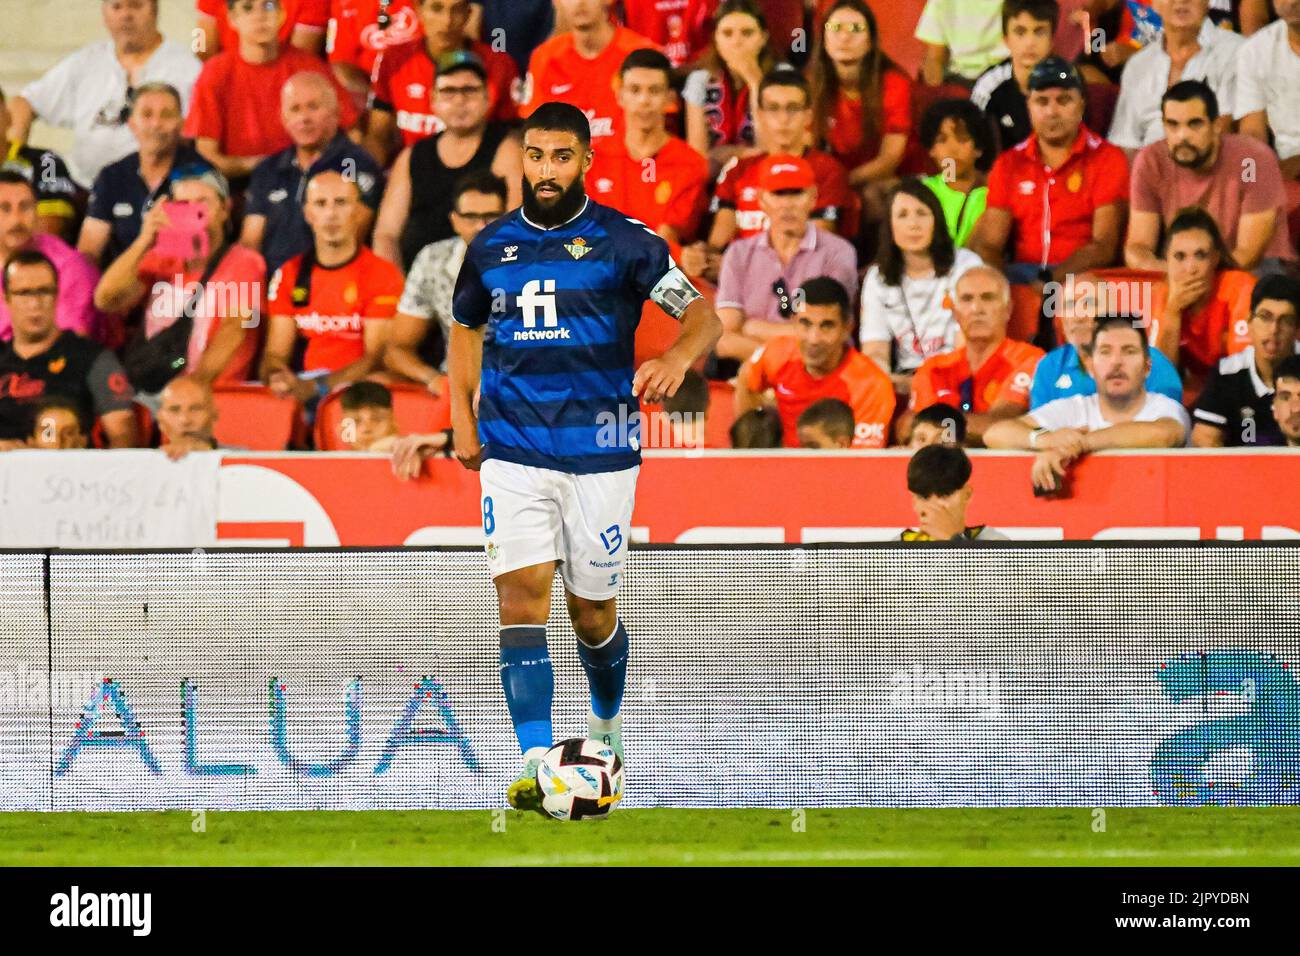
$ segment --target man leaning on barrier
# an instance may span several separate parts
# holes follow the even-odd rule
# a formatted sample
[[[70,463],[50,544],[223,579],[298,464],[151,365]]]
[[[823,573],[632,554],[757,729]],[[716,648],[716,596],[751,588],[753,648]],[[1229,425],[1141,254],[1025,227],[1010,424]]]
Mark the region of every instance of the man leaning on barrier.
[[[1092,339],[1092,365],[1098,391],[1091,395],[1078,394],[1050,402],[1021,417],[996,423],[984,434],[988,448],[1033,450],[1040,452],[1031,472],[1034,488],[1049,493],[1058,490],[1068,465],[1089,452],[1107,449],[1179,447],[1186,444],[1191,421],[1182,405],[1167,396],[1147,391],[1145,383],[1151,367],[1150,349],[1144,330],[1128,316],[1109,316],[1098,319]]]

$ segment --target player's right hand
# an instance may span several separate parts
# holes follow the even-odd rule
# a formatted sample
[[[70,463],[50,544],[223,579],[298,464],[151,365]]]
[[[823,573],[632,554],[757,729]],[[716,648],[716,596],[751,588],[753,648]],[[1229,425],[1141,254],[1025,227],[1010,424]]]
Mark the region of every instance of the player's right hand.
[[[482,447],[475,427],[469,428],[453,428],[453,440],[454,456],[463,466],[472,471],[480,470]]]

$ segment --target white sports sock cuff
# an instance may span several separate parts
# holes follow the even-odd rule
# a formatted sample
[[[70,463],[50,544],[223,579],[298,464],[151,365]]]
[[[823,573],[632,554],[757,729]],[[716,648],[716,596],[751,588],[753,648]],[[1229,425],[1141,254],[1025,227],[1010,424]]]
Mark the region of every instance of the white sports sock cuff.
[[[594,645],[586,645],[590,649],[598,649],[609,644],[617,633],[621,623],[617,618],[614,628],[606,639],[603,640],[600,644]]]

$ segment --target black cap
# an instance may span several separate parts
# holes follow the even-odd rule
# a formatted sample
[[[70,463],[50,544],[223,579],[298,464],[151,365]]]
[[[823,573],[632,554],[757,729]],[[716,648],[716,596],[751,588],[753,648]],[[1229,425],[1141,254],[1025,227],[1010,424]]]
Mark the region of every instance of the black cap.
[[[1073,88],[1083,92],[1084,85],[1078,72],[1072,64],[1061,58],[1053,55],[1045,58],[1036,65],[1031,72],[1028,81],[1028,90],[1032,91],[1056,88]]]

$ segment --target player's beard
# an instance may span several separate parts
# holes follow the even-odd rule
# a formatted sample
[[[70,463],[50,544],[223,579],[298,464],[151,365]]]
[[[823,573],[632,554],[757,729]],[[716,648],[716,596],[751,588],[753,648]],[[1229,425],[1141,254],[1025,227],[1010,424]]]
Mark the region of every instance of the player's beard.
[[[531,185],[524,179],[522,183],[523,211],[529,220],[545,227],[557,226],[571,219],[580,209],[585,198],[584,180],[579,176],[569,187],[565,189],[553,203],[545,206],[538,200]]]

